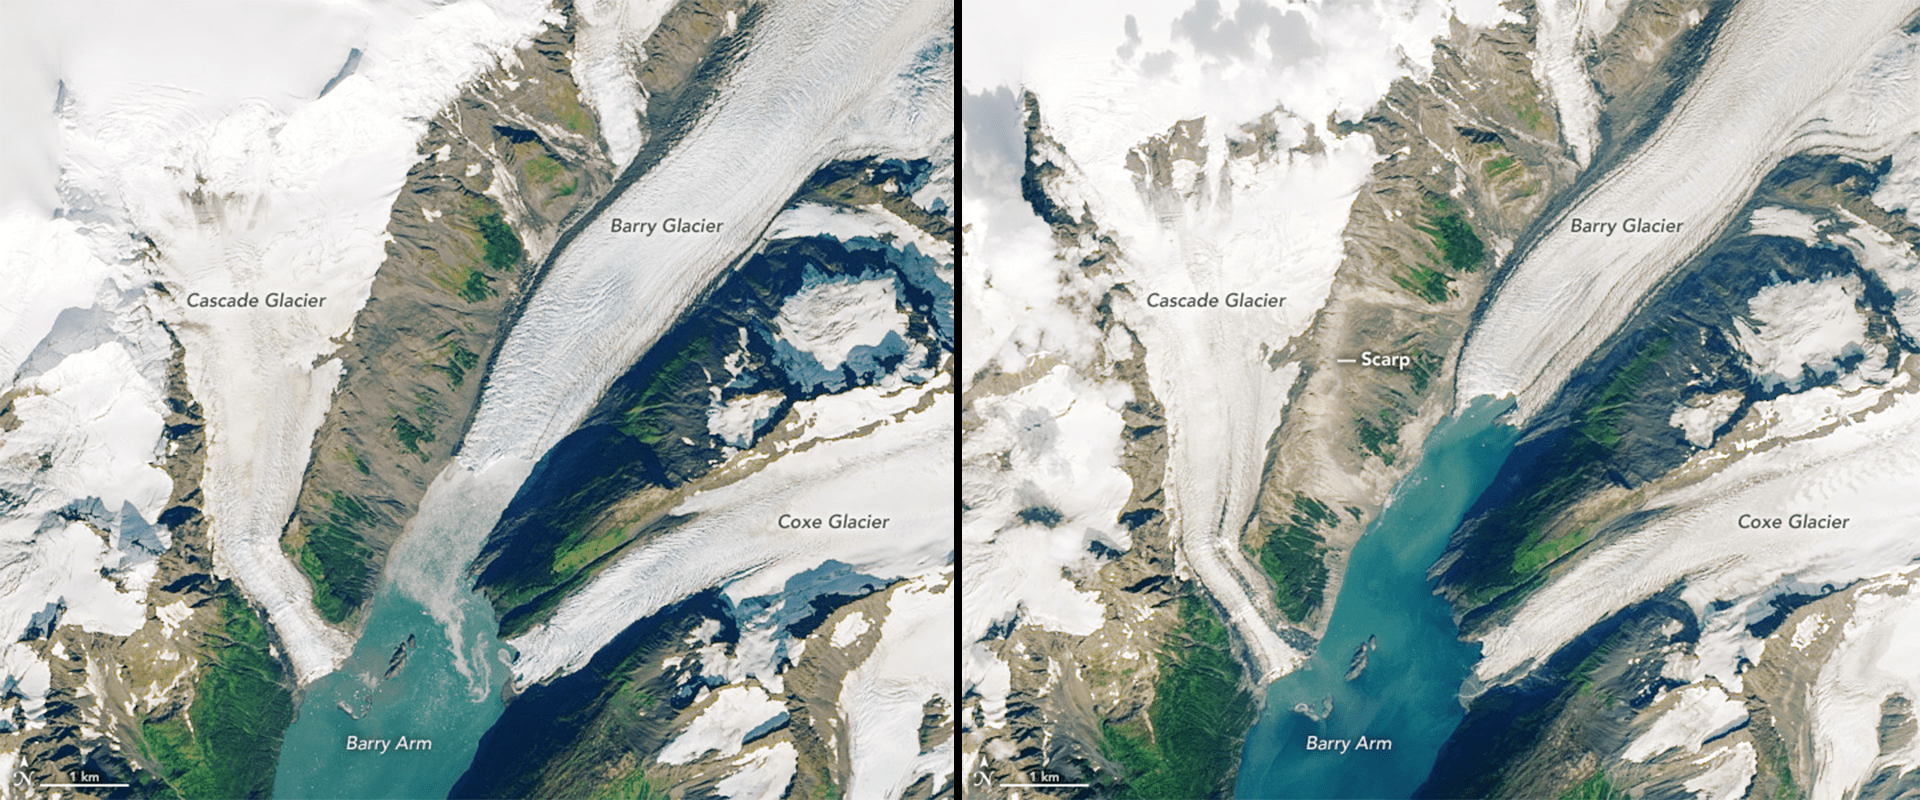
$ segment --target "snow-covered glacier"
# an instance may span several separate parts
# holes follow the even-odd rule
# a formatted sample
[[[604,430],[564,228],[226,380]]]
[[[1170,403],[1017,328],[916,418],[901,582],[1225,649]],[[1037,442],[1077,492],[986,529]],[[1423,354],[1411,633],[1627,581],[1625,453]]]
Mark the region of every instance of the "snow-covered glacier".
[[[668,605],[711,586],[723,586],[734,601],[779,595],[790,579],[832,559],[860,573],[888,580],[918,574],[944,564],[953,550],[952,510],[943,490],[952,484],[953,400],[950,392],[909,392],[906,397],[931,399],[926,407],[904,411],[898,421],[884,421],[876,432],[809,442],[738,481],[694,495],[668,513],[687,519],[676,529],[619,560],[579,592],[563,602],[551,620],[508,642],[521,654],[513,667],[515,684],[522,687],[576,669],[623,629]],[[836,509],[859,509],[862,514],[889,519],[884,531],[780,528],[781,517],[827,517]],[[858,402],[858,398],[834,395],[833,402]]]
[[[1628,2],[1624,0],[1602,0],[1596,3],[1585,0],[1543,0],[1536,4],[1538,32],[1536,40],[1537,52],[1534,68],[1537,80],[1546,87],[1556,105],[1564,137],[1577,162],[1584,167],[1589,163],[1599,142],[1598,125],[1600,102],[1592,80],[1584,66],[1597,39],[1605,36],[1617,23]]]
[[[1518,424],[1540,410],[1587,357],[1616,331],[1651,290],[1719,234],[1766,174],[1785,156],[1804,151],[1885,154],[1911,129],[1917,86],[1911,79],[1910,42],[1901,29],[1920,3],[1807,4],[1782,1],[1741,3],[1722,26],[1706,64],[1656,131],[1545,226],[1537,239],[1520,252],[1467,341],[1459,368],[1458,397],[1513,396],[1519,401],[1511,421]],[[1630,219],[1677,225],[1632,233],[1619,226]]]
[[[393,580],[453,627],[463,627],[463,575],[486,534],[540,457],[580,422],[604,392],[714,281],[755,247],[784,203],[818,167],[835,160],[928,152],[946,135],[939,106],[926,103],[951,76],[939,66],[952,11],[945,3],[872,0],[854,4],[798,3],[773,7],[751,27],[745,54],[723,79],[703,116],[670,152],[593,217],[552,263],[505,343],[487,382],[476,417],[455,461],[434,481],[394,554]],[[572,646],[529,647],[516,674],[541,677],[540,663],[573,663],[605,641],[589,639]],[[613,232],[614,220],[660,222],[669,219],[718,222],[697,232]],[[709,577],[717,584],[737,575],[725,571]]]
[[[316,6],[295,12],[300,28],[273,14],[208,10],[156,19],[141,11],[115,25],[80,25],[104,32],[64,66],[59,113],[61,192],[82,223],[144,244],[127,271],[158,288],[140,300],[182,343],[189,386],[207,410],[209,439],[204,485],[217,565],[268,611],[301,681],[328,672],[348,652],[348,637],[322,623],[312,606],[310,586],[280,550],[279,535],[291,511],[312,439],[340,373],[329,355],[349,329],[385,256],[386,222],[430,113],[454,99],[463,83],[505,55],[547,21],[551,11],[539,3],[487,4],[476,0],[427,9]],[[154,52],[146,43],[155,31],[178,31],[192,47],[219,48],[218,36],[235,35],[265,68],[230,71]],[[251,308],[217,307],[205,299],[253,296]],[[305,307],[272,306],[275,295],[313,299]],[[361,53],[349,75],[341,66],[353,49]],[[108,47],[129,39],[126,52]]]
[[[948,21],[949,8],[939,3],[872,0],[850,5],[798,4],[776,7],[754,27],[747,54],[719,90],[711,110],[673,151],[598,213],[555,261],[504,345],[460,458],[470,467],[503,458],[537,458],[574,427],[608,384],[657,338],[688,304],[757,240],[781,206],[816,168],[826,162],[882,154],[895,136],[908,148],[939,137],[940,114],[877,129],[865,114],[886,109],[902,91],[923,92],[925,87],[896,85]],[[658,221],[670,218],[719,222],[718,230],[696,233],[610,234],[612,221]]]
[[[1881,400],[1885,409],[1861,409],[1832,418],[1824,435],[1787,442],[1741,459],[1705,478],[1648,498],[1646,523],[1584,559],[1526,601],[1511,622],[1482,636],[1485,652],[1476,674],[1490,682],[1512,677],[1618,609],[1680,583],[1682,596],[1704,620],[1720,601],[1758,597],[1778,587],[1842,586],[1920,557],[1920,540],[1914,539],[1910,522],[1920,510],[1912,489],[1913,475],[1920,474],[1920,405],[1910,380],[1899,380]],[[1794,515],[1845,519],[1844,527],[1758,527],[1745,520],[1780,518],[1783,522]]]

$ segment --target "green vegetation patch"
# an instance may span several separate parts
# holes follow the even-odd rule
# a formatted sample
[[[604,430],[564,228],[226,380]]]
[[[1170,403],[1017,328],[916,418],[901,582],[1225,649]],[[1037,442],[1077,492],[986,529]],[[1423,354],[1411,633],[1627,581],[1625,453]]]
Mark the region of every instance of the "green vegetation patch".
[[[657,788],[643,769],[635,767],[626,776],[608,783],[601,787],[591,796],[592,800],[668,800],[670,794]]]
[[[570,131],[581,134],[591,134],[594,129],[593,119],[579,101],[574,91],[554,92],[551,105],[555,118]]]
[[[499,293],[491,287],[493,277],[477,270],[467,270],[465,280],[457,291],[458,296],[469,303],[480,303],[495,296]]]
[[[524,161],[523,168],[528,176],[538,183],[543,184],[553,184],[566,174],[566,170],[560,162],[546,154],[541,154]]]
[[[1303,495],[1294,495],[1292,502],[1294,509],[1287,522],[1271,528],[1257,555],[1259,563],[1276,586],[1275,601],[1277,607],[1291,622],[1302,622],[1322,605],[1324,589],[1328,573],[1324,559],[1325,547],[1321,529],[1338,525],[1337,513],[1313,498]]]
[[[712,349],[712,341],[704,336],[692,339],[655,373],[623,416],[619,429],[623,433],[648,445],[659,444],[668,434],[666,419],[670,404],[683,399],[680,389],[694,373],[699,371],[698,358]]]
[[[475,228],[474,243],[478,250],[477,260],[471,261],[473,254],[465,252],[429,277],[435,285],[469,303],[480,303],[499,295],[499,290],[493,286],[499,275],[514,272],[525,258],[525,251],[520,239],[491,200],[475,196],[469,199],[464,219]]]
[[[1439,355],[1426,351],[1420,351],[1413,356],[1413,361],[1408,373],[1412,381],[1412,391],[1414,395],[1419,396],[1424,395],[1433,377],[1437,376],[1442,365],[1442,360]]]
[[[400,414],[396,413],[393,417],[391,429],[400,445],[407,451],[416,455],[424,462],[429,459],[429,455],[418,446],[423,443],[432,443],[436,437],[430,428],[420,426]]]
[[[555,197],[562,197],[572,195],[577,191],[579,183],[578,178],[573,176],[564,164],[549,153],[540,144],[528,143],[523,146],[530,155],[522,162],[524,171],[534,184],[551,188]]]
[[[297,552],[296,562],[314,585],[314,606],[328,622],[338,624],[349,618],[366,599],[368,589],[373,579],[372,551],[360,532],[378,523],[371,508],[359,499],[340,493],[327,494],[330,508],[324,520],[305,529],[305,537]]]
[[[1624,418],[1643,381],[1671,349],[1672,340],[1664,336],[1647,343],[1628,363],[1616,371],[1605,386],[1588,400],[1575,418],[1572,431],[1531,469],[1530,487],[1492,513],[1471,541],[1474,551],[1458,563],[1479,565],[1460,582],[1468,606],[1479,606],[1528,582],[1547,566],[1586,543],[1592,530],[1587,527],[1553,537],[1552,521],[1572,502],[1594,486],[1608,481],[1609,466],[1625,437]]]
[[[1503,155],[1486,161],[1483,167],[1483,173],[1489,178],[1496,178],[1505,173],[1510,171],[1519,164],[1517,159],[1510,155]]]
[[[1384,465],[1391,466],[1395,463],[1394,451],[1398,444],[1398,431],[1400,426],[1397,413],[1391,408],[1384,408],[1380,413],[1378,424],[1364,416],[1356,416],[1355,423],[1361,448],[1366,452],[1381,459]]]
[[[499,213],[476,216],[472,220],[481,235],[483,247],[483,261],[488,268],[497,272],[513,272],[524,258],[525,254],[521,240]]]
[[[1511,108],[1517,118],[1531,130],[1536,131],[1543,131],[1547,130],[1546,118],[1543,109],[1537,100],[1529,94],[1515,99],[1511,104]]]
[[[1457,273],[1473,272],[1479,268],[1486,256],[1485,244],[1476,233],[1456,202],[1441,196],[1429,194],[1424,222],[1415,226],[1430,236],[1446,267]]]
[[[1216,797],[1228,792],[1227,778],[1234,771],[1243,739],[1254,718],[1253,698],[1241,687],[1242,667],[1231,651],[1226,628],[1211,606],[1189,593],[1182,596],[1180,606],[1181,622],[1163,643],[1161,669],[1148,715],[1152,726],[1103,724],[1101,748],[1108,759],[1120,764],[1125,774],[1120,785],[1109,787],[1112,796],[1147,800]]]
[[[1450,286],[1452,277],[1435,269],[1427,267],[1415,267],[1395,274],[1391,278],[1396,284],[1426,301],[1435,304],[1446,302],[1455,296]]]
[[[364,459],[350,443],[344,443],[343,459],[363,475],[370,475],[370,467]]]
[[[451,341],[442,350],[446,358],[445,362],[431,365],[432,368],[448,375],[450,383],[457,387],[462,385],[468,372],[476,368],[479,362],[479,355],[466,348],[460,341]]]
[[[282,664],[268,654],[267,628],[253,610],[229,591],[218,599],[219,620],[206,634],[208,649],[187,715],[191,721],[177,717],[143,723],[138,733],[142,750],[157,764],[159,776],[174,796],[185,798],[239,798],[270,797],[282,737],[293,717],[292,696]]]
[[[1629,795],[1613,786],[1602,772],[1596,772],[1560,796],[1560,800],[1626,800]]]
[[[1764,772],[1772,777],[1776,785],[1774,797],[1778,800],[1799,800],[1806,796],[1794,779],[1784,745],[1777,744],[1766,749],[1765,760],[1763,767]]]

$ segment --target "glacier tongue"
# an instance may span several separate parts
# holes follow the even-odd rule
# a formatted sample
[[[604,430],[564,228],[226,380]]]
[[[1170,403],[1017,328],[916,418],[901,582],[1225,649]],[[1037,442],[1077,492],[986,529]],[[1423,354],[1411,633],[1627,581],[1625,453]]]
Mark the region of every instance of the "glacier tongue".
[[[1617,23],[1628,0],[1605,0],[1595,3],[1584,0],[1543,0],[1536,4],[1539,29],[1537,39],[1539,54],[1534,66],[1536,79],[1549,90],[1556,104],[1563,134],[1579,166],[1587,166],[1598,141],[1599,97],[1584,66],[1594,42],[1608,33]]]
[[[624,170],[645,143],[647,133],[640,123],[647,106],[637,73],[645,53],[645,42],[674,4],[669,0],[584,0],[573,4],[579,21],[574,50],[575,77],[583,101],[594,109],[614,163]]]
[[[1703,71],[1652,136],[1557,218],[1506,277],[1492,303],[1469,336],[1461,360],[1457,392],[1462,401],[1483,395],[1517,397],[1516,425],[1540,410],[1587,357],[1613,334],[1652,289],[1717,235],[1768,171],[1784,156],[1812,148],[1828,151],[1885,149],[1910,115],[1886,114],[1872,103],[1890,64],[1901,58],[1907,38],[1899,29],[1920,3],[1808,4],[1785,0],[1760,0],[1739,5],[1724,25]],[[1672,233],[1574,232],[1573,221],[1619,223],[1628,218],[1679,221],[1681,229]],[[1890,82],[1895,89],[1912,89],[1905,79]]]
[[[1812,750],[1819,767],[1814,777],[1811,796],[1823,800],[1854,796],[1874,773],[1891,766],[1910,770],[1920,763],[1920,742],[1912,742],[1883,754],[1876,734],[1882,727],[1883,703],[1891,696],[1915,697],[1920,691],[1913,666],[1920,657],[1920,594],[1913,592],[1917,570],[1907,568],[1869,581],[1857,592],[1850,619],[1845,623],[1841,639],[1823,665],[1808,691],[1808,710],[1811,720]]]

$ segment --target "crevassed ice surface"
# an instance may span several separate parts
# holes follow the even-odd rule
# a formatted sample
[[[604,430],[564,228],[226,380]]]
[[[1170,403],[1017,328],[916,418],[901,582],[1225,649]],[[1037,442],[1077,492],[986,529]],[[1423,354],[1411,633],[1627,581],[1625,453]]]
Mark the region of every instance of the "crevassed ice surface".
[[[1498,287],[1494,300],[1469,337],[1459,367],[1458,397],[1509,396],[1517,398],[1516,425],[1540,410],[1578,366],[1621,325],[1651,289],[1719,233],[1766,173],[1783,157],[1812,146],[1866,148],[1887,144],[1860,134],[1887,133],[1890,123],[1865,115],[1836,119],[1834,98],[1855,71],[1874,68],[1881,44],[1902,36],[1899,28],[1920,3],[1814,4],[1777,1],[1740,3],[1719,34],[1708,63],[1658,130],[1557,218]],[[1680,222],[1678,233],[1652,235],[1575,233],[1571,221],[1617,223],[1628,218]]]
[[[394,580],[451,625],[459,625],[458,582],[486,532],[540,457],[583,418],[612,380],[650,346],[689,303],[758,239],[782,204],[813,171],[828,161],[886,152],[893,140],[913,145],[936,133],[939,115],[902,121],[914,104],[900,97],[923,88],[909,79],[916,58],[949,19],[942,3],[871,0],[849,5],[795,3],[773,8],[757,26],[748,54],[726,80],[712,109],[671,153],[607,206],[555,261],[505,343],[459,457],[433,483],[395,553]],[[650,220],[669,216],[723,221],[719,232],[675,237],[662,233],[639,240],[609,232],[612,219]],[[757,176],[744,182],[714,180],[715,175]]]

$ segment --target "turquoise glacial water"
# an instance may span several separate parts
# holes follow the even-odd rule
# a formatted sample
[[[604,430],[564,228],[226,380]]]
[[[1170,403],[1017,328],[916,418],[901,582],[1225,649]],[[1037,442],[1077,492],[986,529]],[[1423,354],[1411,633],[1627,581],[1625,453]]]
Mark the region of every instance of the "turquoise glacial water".
[[[1468,508],[1489,485],[1517,440],[1517,431],[1493,420],[1509,406],[1482,401],[1439,425],[1427,440],[1424,459],[1397,487],[1395,497],[1357,543],[1328,630],[1314,656],[1302,668],[1269,685],[1264,708],[1245,745],[1236,792],[1238,798],[1404,798],[1426,779],[1440,748],[1464,717],[1459,692],[1479,653],[1479,646],[1461,641],[1448,604],[1434,593],[1427,574]],[[1351,682],[1346,679],[1354,654],[1371,636],[1377,642],[1364,671]],[[1294,709],[1303,702],[1322,710],[1331,697],[1332,712],[1319,722]]]
[[[476,683],[458,671],[445,628],[414,599],[390,585],[382,589],[372,605],[366,629],[343,668],[311,684],[285,737],[275,782],[275,799],[443,798],[471,762],[480,739],[503,712],[498,683],[506,678],[498,657],[503,648],[493,634],[497,627],[488,604],[470,592],[461,598],[468,620],[462,643],[470,661],[479,660],[495,680]],[[389,680],[383,680],[394,652],[411,634],[417,642],[403,667]],[[384,749],[348,749],[349,738],[389,742]],[[357,720],[340,708],[341,702],[354,710]]]

